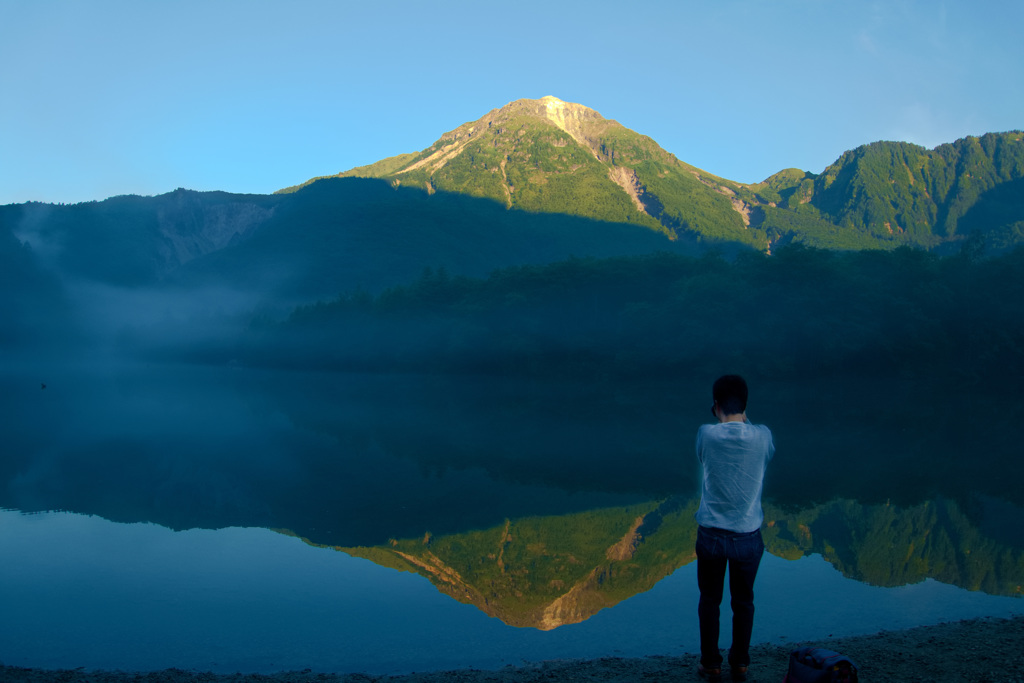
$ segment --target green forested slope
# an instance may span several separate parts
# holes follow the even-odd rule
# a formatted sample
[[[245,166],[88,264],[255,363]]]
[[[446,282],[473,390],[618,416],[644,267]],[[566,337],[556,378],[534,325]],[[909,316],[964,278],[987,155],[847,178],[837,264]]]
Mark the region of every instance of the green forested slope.
[[[423,151],[390,158],[338,175],[385,178],[393,182],[493,199],[511,209],[576,215],[652,228],[674,238],[684,235],[743,244],[767,251],[792,242],[828,249],[886,249],[904,245],[932,248],[959,241],[972,232],[982,232],[994,248],[1005,248],[1019,242],[1024,234],[1024,145],[1020,131],[965,138],[930,150],[904,142],[877,142],[850,150],[819,174],[788,168],[753,186],[729,181],[682,162],[649,139],[585,107],[548,97],[540,100],[518,100],[449,132]]]
[[[1024,219],[1024,203],[1020,202],[1020,182],[1024,175],[1024,143],[1020,132],[1011,132],[966,138],[929,150],[907,143],[878,142],[847,152],[815,179],[813,196],[810,202],[825,218],[838,225],[851,227],[884,240],[928,246],[974,231],[1000,233]],[[991,192],[1007,183],[1016,190]],[[967,221],[960,220],[973,211]]]
[[[658,146],[656,142],[579,105],[546,98],[516,101],[443,135],[436,143],[418,153],[406,154],[339,174],[345,176],[386,178],[396,183],[493,199],[511,209],[581,216],[606,221],[623,222],[661,232],[673,239],[686,235],[767,248],[765,231],[747,225],[732,199],[742,187],[687,165]],[[293,192],[308,183],[282,191]]]
[[[485,366],[494,371],[570,374],[577,372],[713,372],[720,367],[746,367],[762,376],[818,375],[856,366],[880,375],[942,372],[968,380],[1001,366],[1005,372],[1023,371],[1024,313],[1024,249],[984,261],[974,261],[970,252],[945,258],[906,248],[890,252],[832,252],[792,246],[769,257],[750,252],[731,262],[716,256],[696,258],[664,254],[633,258],[575,259],[554,264],[500,269],[485,279],[468,279],[429,269],[413,284],[388,289],[374,298],[351,295],[297,310],[287,324],[274,330],[265,342],[284,345],[278,355],[300,363],[330,367],[397,367],[464,372]],[[284,352],[292,339],[310,348]]]

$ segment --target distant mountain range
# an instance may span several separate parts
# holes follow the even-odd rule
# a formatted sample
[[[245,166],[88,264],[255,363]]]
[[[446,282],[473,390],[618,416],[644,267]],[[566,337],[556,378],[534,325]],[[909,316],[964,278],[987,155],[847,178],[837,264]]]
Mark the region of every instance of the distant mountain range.
[[[721,178],[681,161],[650,139],[584,106],[545,96],[538,100],[520,99],[447,133],[424,151],[397,156],[341,173],[337,177],[383,178],[400,185],[493,199],[504,206],[533,212],[560,213],[648,227],[675,239],[695,236],[705,240],[737,242],[768,251],[776,244],[797,241],[821,248],[885,248],[906,244],[931,248],[957,241],[974,230],[985,234],[994,248],[1004,247],[1024,240],[1024,134],[1018,131],[965,138],[930,150],[904,142],[876,142],[845,153],[819,175],[789,168],[751,186]],[[291,193],[320,179],[281,191]]]
[[[72,205],[29,203],[0,206],[0,311],[9,320],[0,342],[27,341],[53,319],[46,313],[69,303],[61,298],[88,283],[118,288],[173,287],[175,291],[218,290],[244,293],[251,307],[270,304],[280,310],[362,289],[373,293],[415,280],[429,267],[449,274],[482,277],[501,267],[550,264],[573,256],[602,258],[667,252],[696,255],[710,249],[729,255],[743,249],[769,252],[791,242],[827,249],[889,249],[904,245],[938,251],[959,251],[971,233],[992,252],[1024,242],[1024,134],[1018,131],[965,138],[930,150],[902,142],[878,142],[849,151],[819,174],[788,168],[753,186],[730,181],[684,163],[649,139],[583,106],[549,98],[516,101],[443,135],[432,146],[264,196],[180,190],[153,197],[123,196]]]

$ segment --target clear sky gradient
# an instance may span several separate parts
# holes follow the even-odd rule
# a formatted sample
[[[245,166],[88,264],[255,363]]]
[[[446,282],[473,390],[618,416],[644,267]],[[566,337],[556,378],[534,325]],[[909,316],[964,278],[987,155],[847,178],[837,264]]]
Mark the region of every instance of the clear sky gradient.
[[[969,135],[1024,128],[1024,3],[1019,0],[719,0],[654,2],[526,0],[497,3],[453,0],[372,2],[222,0],[126,1],[0,0],[0,204],[28,201],[77,202],[124,194],[157,195],[178,188],[263,193],[431,145],[441,134],[516,99],[552,95],[588,106],[657,142],[688,163],[738,182],[757,182],[788,166],[819,173],[845,150],[877,140],[904,140],[931,147]]]

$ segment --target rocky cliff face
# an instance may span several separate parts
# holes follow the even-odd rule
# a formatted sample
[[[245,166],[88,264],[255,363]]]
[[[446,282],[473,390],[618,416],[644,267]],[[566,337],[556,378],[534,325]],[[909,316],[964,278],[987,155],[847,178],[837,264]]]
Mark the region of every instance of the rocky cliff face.
[[[211,203],[202,200],[201,195],[185,192],[178,192],[173,195],[172,201],[160,206],[156,213],[157,228],[160,239],[159,250],[164,272],[168,272],[196,258],[238,243],[248,237],[262,224],[273,216],[275,208],[242,201],[230,201]]]
[[[552,96],[547,96],[537,100],[524,99],[515,101],[490,112],[476,121],[467,123],[445,134],[430,148],[421,153],[418,158],[390,174],[398,176],[426,166],[436,171],[448,161],[465,151],[469,144],[486,136],[493,141],[500,139],[506,128],[520,125],[523,118],[552,125],[568,134],[575,143],[590,150],[595,158],[601,158],[598,128],[615,127],[626,130],[616,122],[606,120],[594,110],[579,104],[565,102]],[[516,135],[522,136],[521,128],[516,127]]]

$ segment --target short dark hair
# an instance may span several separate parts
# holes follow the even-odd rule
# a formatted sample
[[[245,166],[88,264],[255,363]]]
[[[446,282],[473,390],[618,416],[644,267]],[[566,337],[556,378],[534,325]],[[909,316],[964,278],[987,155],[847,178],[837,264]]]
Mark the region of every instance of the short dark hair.
[[[718,405],[723,414],[730,415],[745,412],[748,398],[748,388],[744,379],[738,375],[725,375],[718,378],[713,384],[713,399]]]

